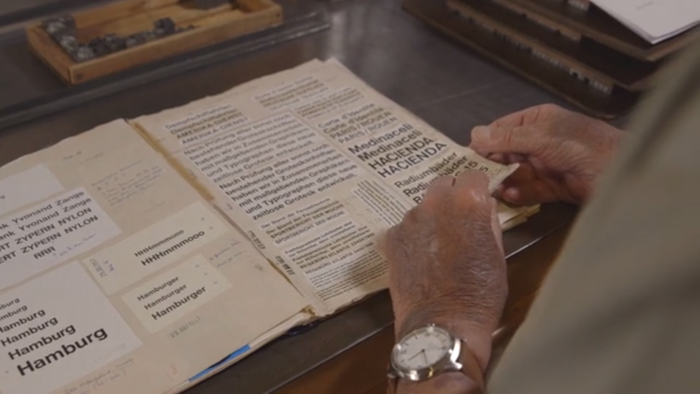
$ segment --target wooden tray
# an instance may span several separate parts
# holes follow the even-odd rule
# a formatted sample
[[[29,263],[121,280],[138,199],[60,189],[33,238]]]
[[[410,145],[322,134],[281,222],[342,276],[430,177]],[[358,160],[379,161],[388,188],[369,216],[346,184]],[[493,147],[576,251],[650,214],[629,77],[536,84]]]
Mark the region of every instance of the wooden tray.
[[[595,6],[590,6],[587,12],[561,0],[483,0],[496,2],[517,12],[546,21],[553,27],[572,29],[589,38],[627,55],[646,61],[658,61],[682,49],[695,40],[697,29],[691,30],[668,40],[655,45],[649,43],[613,18]]]
[[[447,7],[468,18],[472,18],[514,41],[530,48],[543,56],[588,78],[608,86],[617,85],[632,91],[645,91],[658,68],[659,63],[641,61],[613,50],[584,37],[578,40],[573,40],[568,32],[564,32],[543,26],[539,21],[533,21],[492,1],[474,0],[447,0]]]
[[[639,94],[616,86],[611,86],[608,92],[593,86],[587,81],[575,77],[565,70],[535,56],[528,51],[509,42],[501,35],[466,19],[450,9],[444,3],[433,0],[406,0],[403,4],[404,9],[430,25],[483,55],[565,99],[593,116],[605,119],[613,119],[626,114],[632,109],[639,99]]]
[[[125,0],[72,15],[76,24],[78,41],[84,43],[96,38],[111,34],[125,36],[152,29],[155,21],[165,18],[171,18],[178,27],[192,26],[192,29],[84,62],[75,62],[45,30],[40,24],[30,26],[26,31],[31,51],[60,76],[66,83],[75,85],[122,71],[134,67],[180,54],[245,35],[280,24],[283,19],[282,7],[270,0],[237,0],[212,9],[205,10],[196,7],[193,0],[184,1],[174,0]]]

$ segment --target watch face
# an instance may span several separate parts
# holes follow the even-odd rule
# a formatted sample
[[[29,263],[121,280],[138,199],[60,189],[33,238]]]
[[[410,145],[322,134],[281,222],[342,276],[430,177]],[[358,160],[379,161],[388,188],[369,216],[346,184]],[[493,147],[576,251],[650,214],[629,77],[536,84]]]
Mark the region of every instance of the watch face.
[[[404,337],[401,342],[397,344],[392,355],[395,365],[404,370],[413,371],[425,369],[431,367],[444,358],[449,354],[453,346],[453,339],[446,331],[436,327],[432,326],[419,329]]]

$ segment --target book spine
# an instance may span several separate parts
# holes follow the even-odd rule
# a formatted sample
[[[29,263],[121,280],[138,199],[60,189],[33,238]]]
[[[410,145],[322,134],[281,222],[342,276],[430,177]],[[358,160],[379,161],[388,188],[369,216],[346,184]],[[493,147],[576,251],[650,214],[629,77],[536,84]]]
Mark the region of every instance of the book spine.
[[[513,46],[528,54],[533,58],[565,72],[574,80],[600,92],[607,96],[611,95],[614,89],[614,85],[597,79],[585,71],[559,60],[546,50],[535,48],[523,42],[517,38],[505,33],[496,27],[488,23],[460,10],[456,10],[463,20],[481,28],[492,34],[496,37],[509,45]]]
[[[523,17],[530,21],[550,30],[554,33],[558,34],[571,40],[577,42],[581,41],[581,34],[572,29],[553,23],[548,19],[521,7],[514,3],[512,3],[508,0],[487,0],[502,7],[506,11],[514,13]]]

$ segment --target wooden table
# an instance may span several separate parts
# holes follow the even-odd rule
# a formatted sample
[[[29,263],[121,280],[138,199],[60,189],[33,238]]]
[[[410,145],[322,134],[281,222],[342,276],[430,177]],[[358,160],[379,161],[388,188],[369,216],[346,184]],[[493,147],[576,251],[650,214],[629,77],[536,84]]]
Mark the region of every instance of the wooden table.
[[[400,105],[408,109],[459,143],[467,145],[471,128],[528,106],[550,102],[562,104],[557,98],[468,51],[425,26],[403,11],[397,0],[346,0],[324,3],[332,27],[328,30],[179,74],[171,78],[154,80],[114,94],[0,130],[0,165],[116,118],[131,118],[182,105],[200,98],[218,94],[241,83],[292,67],[313,59],[335,57],[374,88]],[[363,387],[348,391],[345,379],[366,375],[379,386],[382,382],[387,350],[394,341],[390,337],[392,320],[391,303],[386,293],[381,293],[301,334],[277,341],[252,354],[231,368],[191,389],[186,394],[268,393],[277,390],[294,380],[300,379],[282,390],[300,389],[305,393],[362,393]],[[576,210],[564,205],[548,205],[526,224],[507,233],[504,238],[505,249],[511,258],[511,296],[506,321],[518,323],[550,261],[538,255],[540,246],[556,238],[552,234],[572,221]],[[61,90],[60,81],[30,55],[17,34],[3,35],[0,28],[0,74],[6,83],[0,91],[0,107],[10,106],[18,100],[29,100]],[[304,381],[317,379],[304,377],[314,369],[336,386],[304,388]],[[347,357],[352,354],[384,346],[367,357]],[[283,0],[292,2],[320,4],[317,0]],[[324,374],[318,370],[332,370],[332,375]],[[345,369],[355,371],[360,375],[344,373]]]

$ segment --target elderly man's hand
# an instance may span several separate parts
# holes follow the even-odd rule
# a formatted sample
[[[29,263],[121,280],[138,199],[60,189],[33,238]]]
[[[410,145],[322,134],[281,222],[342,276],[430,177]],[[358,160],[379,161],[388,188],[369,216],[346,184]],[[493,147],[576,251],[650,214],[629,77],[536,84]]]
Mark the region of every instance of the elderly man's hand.
[[[402,222],[387,233],[383,245],[384,252],[389,262],[390,289],[395,313],[397,337],[401,337],[415,328],[430,323],[444,326],[467,341],[484,368],[487,364],[490,352],[491,335],[497,327],[507,295],[506,265],[496,211],[496,201],[489,195],[487,178],[482,172],[467,172],[457,177],[443,177],[435,181],[426,193],[421,204],[407,213]]]
[[[509,115],[494,122],[489,126],[478,127],[473,130],[471,148],[482,155],[500,163],[509,164],[520,161],[521,166],[504,184],[499,193],[500,197],[511,203],[525,205],[561,201],[580,205],[586,202],[593,191],[596,181],[618,149],[624,132],[604,122],[551,105],[542,105]]]

